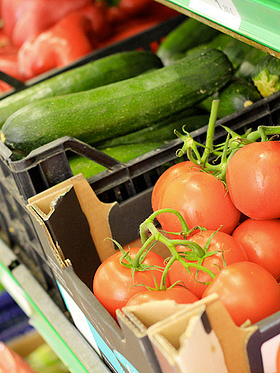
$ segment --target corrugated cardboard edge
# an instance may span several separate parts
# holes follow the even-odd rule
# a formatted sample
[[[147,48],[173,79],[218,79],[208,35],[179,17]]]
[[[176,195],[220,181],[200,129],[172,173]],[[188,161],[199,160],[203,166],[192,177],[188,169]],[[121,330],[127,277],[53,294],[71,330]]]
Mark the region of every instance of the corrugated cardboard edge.
[[[121,320],[132,328],[134,329],[135,333],[139,338],[148,333],[147,332],[148,328],[158,322],[166,319],[166,318],[182,309],[185,309],[186,305],[177,304],[175,301],[169,300],[165,300],[163,301],[156,301],[149,303],[144,303],[140,306],[133,306],[125,307],[116,311],[117,317],[119,321]]]
[[[165,354],[169,355],[169,359],[175,366],[175,361],[174,357],[178,354],[178,346],[180,346],[180,341],[172,340],[172,333],[176,331],[175,327],[176,323],[179,323],[178,327],[180,327],[180,317],[184,317],[186,313],[190,316],[198,315],[204,307],[212,329],[213,329],[217,336],[224,353],[226,365],[229,373],[249,373],[250,369],[248,359],[246,348],[247,343],[251,335],[257,330],[257,326],[249,326],[245,328],[236,326],[216,293],[194,303],[189,307],[184,309],[149,328],[148,333],[149,336],[156,348],[165,350]],[[163,336],[161,331],[167,328],[168,323],[172,324],[171,335],[168,336],[169,341],[165,338]],[[186,331],[182,331],[182,338],[183,338]],[[178,334],[175,336],[178,340]],[[169,348],[171,344],[173,347]]]
[[[111,209],[117,202],[108,204],[101,202],[96,195],[87,181],[81,173],[60,183],[30,198],[28,201],[27,209],[34,215],[39,223],[43,225],[45,220],[52,214],[56,201],[66,193],[73,187],[74,188],[82,210],[87,218],[89,225],[91,234],[101,261],[103,261],[113,254],[115,250],[113,242],[109,239],[104,239],[104,236],[111,238],[111,233],[108,218]],[[50,238],[49,232],[46,232],[47,236]],[[97,215],[99,219],[95,219]],[[58,256],[60,254],[58,250]]]
[[[246,348],[247,343],[250,337],[258,328],[256,325],[250,325],[246,327],[237,327],[234,323],[217,294],[212,295],[189,305],[180,305],[179,309],[166,317],[162,317],[167,311],[167,304],[157,306],[159,314],[155,317],[154,306],[156,302],[150,303],[146,306],[143,304],[138,306],[124,307],[122,310],[123,316],[119,310],[118,317],[125,322],[125,317],[129,319],[130,326],[136,335],[147,334],[152,342],[153,346],[158,349],[168,362],[170,371],[177,372],[176,363],[176,359],[178,355],[180,346],[183,342],[179,338],[187,338],[187,330],[180,321],[181,316],[189,321],[192,317],[198,316],[205,311],[209,320],[211,327],[216,334],[222,348],[227,368],[229,373],[249,373],[250,370]],[[161,332],[167,329],[170,324],[170,334],[167,339]],[[129,325],[128,320],[125,324]]]

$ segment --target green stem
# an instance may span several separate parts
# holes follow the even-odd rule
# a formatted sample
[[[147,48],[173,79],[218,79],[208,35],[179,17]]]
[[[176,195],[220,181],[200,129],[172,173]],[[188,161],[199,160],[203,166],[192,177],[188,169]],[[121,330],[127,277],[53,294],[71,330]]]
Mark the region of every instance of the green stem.
[[[213,100],[212,103],[207,133],[206,144],[203,154],[201,158],[202,163],[203,167],[207,161],[209,157],[209,156],[213,150],[213,142],[215,127],[217,116],[219,105],[219,100]]]
[[[186,262],[180,255],[176,249],[176,246],[186,246],[194,252],[200,260],[202,262],[205,255],[205,250],[201,246],[194,242],[186,240],[180,239],[170,239],[164,235],[156,228],[154,224],[154,220],[159,214],[168,212],[173,213],[179,218],[183,229],[189,231],[185,221],[182,216],[177,210],[169,209],[161,209],[151,214],[140,226],[140,235],[143,245],[134,260],[137,267],[142,253],[146,251],[150,246],[156,242],[160,242],[164,244],[169,250],[171,255],[169,260],[163,272],[161,280],[160,288],[161,290],[166,288],[166,280],[167,274],[171,266],[175,261],[179,261],[187,270],[191,267],[194,267],[207,273],[213,278],[216,276],[209,270],[201,265],[197,263],[191,262]]]
[[[181,235],[186,236],[189,234],[190,230],[186,223],[185,219],[183,217],[180,213],[180,212],[174,209],[166,208],[165,209],[161,209],[154,212],[140,225],[140,237],[143,244],[149,237],[149,231],[150,229],[151,233],[155,234],[159,233],[153,223],[155,218],[160,214],[165,213],[171,213],[175,214],[178,218],[180,222],[182,229]]]
[[[199,152],[197,146],[203,146],[203,145],[195,141],[188,132],[183,132],[186,134],[182,134],[175,130],[174,129],[174,134],[183,141],[183,145],[182,148],[177,150],[176,154],[177,158],[182,156],[186,153],[189,160],[193,162],[195,164],[200,165],[201,163],[201,157]]]
[[[257,130],[250,133],[249,132],[248,136],[245,138],[251,142],[255,142],[259,139],[261,139],[261,141],[266,141],[268,140],[267,136],[272,135],[279,135],[280,133],[280,126],[259,126]]]

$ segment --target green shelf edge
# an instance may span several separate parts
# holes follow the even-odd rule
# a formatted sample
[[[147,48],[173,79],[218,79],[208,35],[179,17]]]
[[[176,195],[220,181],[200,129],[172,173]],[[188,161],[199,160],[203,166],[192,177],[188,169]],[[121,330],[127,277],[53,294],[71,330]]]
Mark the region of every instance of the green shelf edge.
[[[33,301],[31,297],[24,291],[17,280],[13,276],[7,267],[0,261],[0,281],[4,287],[11,295],[27,315],[30,319],[31,323],[43,338],[54,350],[58,356],[71,371],[77,373],[88,373],[88,371],[82,364],[78,358],[69,347],[52,326],[44,315]],[[19,293],[16,296],[15,291]],[[7,283],[8,280],[11,283]]]
[[[232,2],[241,17],[241,22],[238,30],[234,29],[220,20],[215,19],[211,15],[203,13],[199,11],[194,11],[190,6],[190,0],[157,0],[168,6],[174,5],[179,7],[179,11],[184,14],[184,10],[190,13],[201,17],[234,33],[246,39],[248,39],[259,45],[260,49],[264,49],[271,54],[276,54],[276,57],[280,51],[280,37],[278,32],[279,28],[280,10],[280,3],[277,1],[269,0],[265,1],[259,0],[232,0]]]

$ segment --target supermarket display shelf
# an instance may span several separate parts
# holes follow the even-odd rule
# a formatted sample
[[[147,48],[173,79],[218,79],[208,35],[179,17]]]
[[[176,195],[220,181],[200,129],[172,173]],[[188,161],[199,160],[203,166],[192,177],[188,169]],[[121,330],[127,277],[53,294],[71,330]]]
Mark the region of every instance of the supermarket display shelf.
[[[61,360],[68,368],[72,373],[107,373],[111,372],[104,364],[99,356],[94,350],[86,341],[74,326],[61,311],[35,279],[25,265],[20,263],[17,257],[6,243],[0,238],[0,281],[5,288],[19,305],[29,318],[30,323],[53,349]]]
[[[276,57],[280,58],[279,28],[280,6],[279,1],[273,0],[264,1],[262,0],[156,0],[166,6],[174,9],[181,13],[186,15],[221,31],[242,41],[266,52]]]

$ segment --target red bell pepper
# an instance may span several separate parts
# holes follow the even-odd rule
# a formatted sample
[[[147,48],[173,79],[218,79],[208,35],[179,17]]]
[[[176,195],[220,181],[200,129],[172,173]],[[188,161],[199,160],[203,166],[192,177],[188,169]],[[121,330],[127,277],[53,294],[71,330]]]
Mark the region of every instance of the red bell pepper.
[[[24,77],[20,74],[18,67],[18,65],[17,48],[9,44],[5,44],[7,45],[2,45],[0,48],[0,71],[3,72],[16,79],[23,82],[24,81]],[[11,90],[12,88],[9,84],[4,81],[0,80],[0,92],[5,92]]]
[[[98,45],[99,48],[108,46],[109,45],[123,40],[146,30],[174,16],[180,14],[174,10],[152,0],[152,3],[146,5],[145,11],[143,8],[142,14],[126,20],[126,21],[118,23],[114,27],[114,35],[108,39]],[[151,50],[155,52],[159,46],[156,40],[155,42],[151,43]],[[133,0],[124,0],[127,1],[135,1]]]
[[[8,55],[1,55],[0,53],[0,71],[1,71],[18,80],[24,81],[23,80],[23,79],[19,72],[18,67],[18,61],[17,56],[12,54]],[[0,91],[2,92],[6,92],[12,89],[12,88],[9,84],[4,81],[0,80]]]
[[[1,14],[4,25],[3,26],[3,31],[10,39],[13,44],[18,47],[22,45],[24,41],[35,36],[53,26],[58,21],[71,12],[78,10],[87,5],[92,3],[92,0],[1,0]]]
[[[98,45],[99,49],[118,42],[124,40],[128,38],[144,31],[154,26],[158,23],[158,21],[153,19],[141,19],[139,18],[135,19],[135,18],[128,21],[127,21],[114,28],[114,35]]]
[[[113,2],[113,4],[108,3],[108,17],[110,22],[114,24],[119,23],[120,23],[127,20],[132,17],[136,16],[142,13],[154,0],[113,0]],[[108,1],[112,1],[112,0],[106,0]]]
[[[78,12],[86,17],[90,22],[92,31],[98,40],[104,40],[109,37],[112,33],[112,27],[109,20],[108,15],[108,8],[105,2],[101,1],[97,1],[79,10]]]
[[[59,21],[53,27],[34,38],[25,42],[20,48],[18,54],[20,73],[27,79],[34,77],[56,67],[63,67],[91,52],[95,47],[95,40],[90,38],[91,26],[89,20],[83,15],[78,12],[70,14]]]

